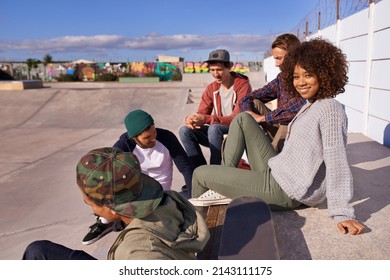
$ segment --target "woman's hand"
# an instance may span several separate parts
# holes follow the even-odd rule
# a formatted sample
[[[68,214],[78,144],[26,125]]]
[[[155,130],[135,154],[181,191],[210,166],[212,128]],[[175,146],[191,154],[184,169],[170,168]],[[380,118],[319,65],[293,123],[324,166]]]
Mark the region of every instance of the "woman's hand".
[[[357,235],[363,232],[365,228],[365,227],[358,222],[354,220],[348,220],[337,223],[337,226],[341,234],[348,234]]]

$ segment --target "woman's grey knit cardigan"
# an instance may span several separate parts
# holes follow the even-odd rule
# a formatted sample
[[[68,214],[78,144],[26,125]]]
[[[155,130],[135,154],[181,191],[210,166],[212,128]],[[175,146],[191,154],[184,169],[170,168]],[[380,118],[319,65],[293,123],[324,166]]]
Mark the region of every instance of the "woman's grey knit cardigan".
[[[288,129],[289,133],[281,153],[268,161],[273,176],[286,193],[291,197],[309,206],[320,204],[326,197],[329,213],[337,222],[355,219],[353,207],[349,203],[353,195],[353,180],[347,159],[346,151],[347,135],[347,118],[343,105],[334,99],[317,100],[313,103],[307,103],[290,123]]]

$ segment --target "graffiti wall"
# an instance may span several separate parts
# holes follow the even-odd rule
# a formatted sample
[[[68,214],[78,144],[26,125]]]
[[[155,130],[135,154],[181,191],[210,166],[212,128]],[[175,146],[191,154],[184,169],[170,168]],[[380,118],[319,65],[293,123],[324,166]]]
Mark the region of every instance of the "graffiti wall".
[[[184,73],[205,73],[209,72],[209,69],[207,67],[207,63],[195,62],[184,62],[185,66],[183,70]]]
[[[203,62],[204,63],[198,62],[184,62],[185,65],[183,69],[183,72],[187,74],[190,73],[208,73],[209,71],[208,66],[207,68],[207,63]],[[250,71],[248,65],[245,65],[241,63],[235,63],[232,68],[232,71],[238,72],[239,73],[244,74]]]
[[[125,76],[138,77],[159,77],[161,81],[167,81],[172,80],[177,81],[182,80],[182,74],[208,73],[207,63],[197,62],[162,62],[156,61],[154,62],[149,62],[101,63],[76,63],[72,62],[64,63],[50,63],[45,67],[41,63],[37,69],[31,69],[32,76],[46,81],[52,81],[65,76],[75,76],[79,80],[94,80],[105,74],[109,74],[114,77],[121,77]],[[235,63],[232,68],[233,71],[244,74],[248,72],[259,71],[262,67],[262,62],[248,62],[246,63]],[[13,77],[17,79],[27,79],[27,65],[24,63],[10,63],[7,65]]]
[[[181,75],[181,70],[180,70],[183,66],[182,62],[174,62],[170,63],[164,62],[134,62],[128,64],[129,72],[130,73],[135,76],[142,77],[149,75],[154,75],[159,77],[161,81],[167,81],[172,79],[174,75],[178,76]]]

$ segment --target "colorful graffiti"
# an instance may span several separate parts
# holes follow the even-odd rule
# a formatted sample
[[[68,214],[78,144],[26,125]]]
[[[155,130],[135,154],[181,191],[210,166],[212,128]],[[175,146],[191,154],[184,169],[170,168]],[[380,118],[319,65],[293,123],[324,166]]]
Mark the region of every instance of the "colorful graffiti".
[[[160,77],[160,81],[167,81],[172,80],[172,77],[174,73],[178,71],[177,67],[170,63],[161,62],[157,62],[156,65],[155,70],[155,74]]]
[[[207,68],[207,63],[195,62],[185,62],[185,66],[183,70],[185,74],[186,73],[208,73],[209,71],[208,66]]]
[[[33,74],[39,79],[44,79],[51,82],[59,77],[64,78],[63,76],[73,76],[80,80],[94,80],[104,76],[105,74],[109,74],[113,77],[124,77],[128,76],[133,77],[159,77],[161,81],[167,81],[171,80],[178,81],[182,79],[182,74],[203,73],[208,73],[207,63],[197,62],[165,62],[156,61],[152,62],[134,62],[112,63],[108,62],[94,63],[76,63],[72,62],[62,63],[51,63],[44,67],[42,65],[37,69],[32,70]],[[232,68],[232,71],[244,74],[249,72],[262,70],[262,62],[245,62],[243,63],[235,63]],[[25,64],[21,63],[6,64],[12,70],[13,76],[19,79],[27,79],[27,68]]]
[[[100,72],[104,72],[112,74],[118,76],[120,76],[127,72],[128,67],[128,63],[111,63],[108,62],[104,63],[98,63],[97,65]]]
[[[172,80],[172,77],[176,74],[181,75],[181,73],[208,73],[209,71],[207,63],[195,62],[160,62],[130,62],[126,64],[124,63],[100,63],[95,66],[95,72],[106,72],[120,76],[124,75],[125,73],[129,73],[133,76],[139,77],[152,76],[158,76],[162,82]],[[239,73],[244,74],[250,71],[250,69],[248,65],[241,63],[234,63],[231,70]],[[84,73],[83,78],[85,80],[94,79],[94,75]],[[80,70],[90,65],[81,64]]]
[[[143,77],[147,75],[155,75],[159,77],[161,81],[167,81],[172,80],[172,78],[175,73],[180,73],[180,69],[182,65],[181,61],[177,63],[157,62],[149,62],[151,63],[143,62],[135,62],[133,63],[129,63],[129,72],[133,75],[140,77]]]
[[[136,62],[132,63],[129,63],[129,72],[139,77],[143,77],[147,74],[154,73],[155,69],[155,63],[153,62],[149,63],[145,62]]]
[[[185,66],[183,70],[184,73],[208,73],[209,71],[208,66],[207,68],[207,63],[203,62],[204,63],[198,62],[185,62]],[[232,68],[231,70],[242,74],[249,72],[249,68],[248,66],[241,63],[235,63]]]
[[[46,71],[47,71],[46,75],[46,79],[49,81],[55,80],[54,79],[54,78],[56,75],[56,71],[53,64],[51,62],[47,67]]]
[[[87,66],[81,69],[81,70],[83,78],[84,81],[95,80],[95,69],[89,66]]]
[[[231,70],[238,73],[243,74],[247,73],[248,71],[249,73],[249,68],[248,66],[241,63],[235,63],[232,68]]]

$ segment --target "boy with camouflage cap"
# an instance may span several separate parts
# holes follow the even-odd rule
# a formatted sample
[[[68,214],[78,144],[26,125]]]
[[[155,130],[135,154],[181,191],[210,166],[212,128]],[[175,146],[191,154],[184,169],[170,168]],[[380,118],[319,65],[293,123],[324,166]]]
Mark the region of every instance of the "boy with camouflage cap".
[[[91,206],[94,213],[111,221],[123,221],[127,226],[120,234],[108,252],[107,259],[196,259],[195,254],[202,250],[209,238],[208,228],[202,217],[186,199],[175,191],[164,191],[157,181],[141,172],[139,161],[132,153],[124,152],[114,147],[94,149],[82,157],[77,166],[77,183],[83,195],[85,203]],[[49,241],[36,241],[27,246],[22,259],[55,259],[59,260],[72,259],[96,259],[84,251],[74,250]]]
[[[124,123],[127,131],[121,135],[117,142],[113,146],[120,149],[125,152],[131,152],[138,158],[140,163],[142,172],[157,180],[165,190],[170,190],[172,185],[174,165],[177,169],[182,174],[186,185],[182,189],[186,187],[187,193],[181,193],[186,197],[190,196],[192,185],[192,179],[193,169],[186,152],[173,132],[163,128],[155,127],[154,120],[150,114],[140,109],[136,109],[129,112],[125,118]],[[112,231],[118,231],[123,230],[123,222],[111,222],[101,217],[97,217],[96,222],[89,227],[89,231],[82,240],[83,245],[88,245],[93,243]]]

